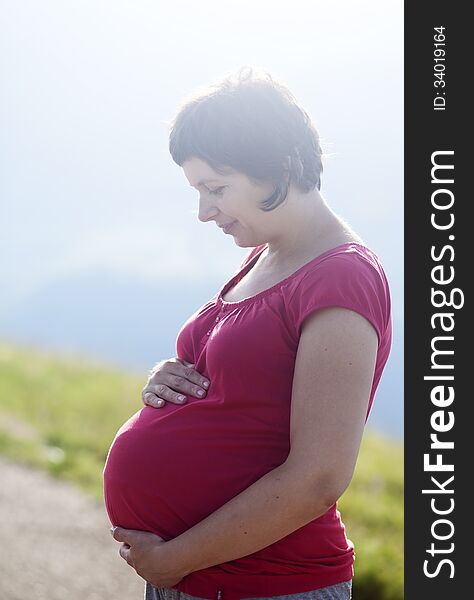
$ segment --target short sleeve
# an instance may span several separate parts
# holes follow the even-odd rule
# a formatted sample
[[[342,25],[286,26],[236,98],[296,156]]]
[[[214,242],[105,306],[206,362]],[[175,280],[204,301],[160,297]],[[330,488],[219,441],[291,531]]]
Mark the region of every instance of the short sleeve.
[[[380,345],[391,323],[390,293],[387,279],[382,267],[376,256],[363,254],[358,250],[352,250],[332,255],[310,267],[297,282],[288,302],[287,308],[294,334],[299,338],[304,320],[315,311],[332,306],[350,309],[364,316],[373,326],[377,333]]]

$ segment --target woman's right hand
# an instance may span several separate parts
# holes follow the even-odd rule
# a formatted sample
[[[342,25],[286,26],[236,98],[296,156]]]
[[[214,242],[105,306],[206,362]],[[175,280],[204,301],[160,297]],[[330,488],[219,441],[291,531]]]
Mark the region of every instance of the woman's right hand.
[[[165,401],[175,403],[179,405],[186,403],[186,394],[199,398],[204,398],[208,389],[210,382],[196,371],[193,364],[176,357],[166,360],[160,361],[151,369],[149,378],[146,385],[142,391],[142,400],[145,405],[157,408],[164,406]]]

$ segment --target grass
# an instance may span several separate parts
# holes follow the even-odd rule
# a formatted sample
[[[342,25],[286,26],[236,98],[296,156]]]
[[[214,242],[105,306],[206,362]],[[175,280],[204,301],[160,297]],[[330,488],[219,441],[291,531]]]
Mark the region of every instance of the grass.
[[[53,475],[74,482],[97,499],[102,500],[102,471],[108,449],[119,425],[142,406],[140,396],[144,384],[143,377],[134,376],[115,369],[89,363],[82,359],[75,361],[24,348],[0,345],[0,452],[10,457],[45,469]]]
[[[403,453],[403,446],[372,432],[365,432],[354,476],[349,487],[337,504],[346,527],[346,535],[354,542],[356,558],[353,596],[358,600],[399,600],[404,597],[403,586],[403,528],[404,524]]]
[[[57,356],[29,348],[0,344],[0,453],[15,460],[25,462],[46,470],[54,476],[72,482],[102,503],[102,472],[109,446],[119,426],[141,407],[140,391],[146,382],[146,374],[132,374],[77,358]],[[350,486],[338,503],[348,537],[354,542],[356,555],[353,595],[356,600],[401,600],[403,596],[403,446],[367,429],[364,436],[355,473]]]

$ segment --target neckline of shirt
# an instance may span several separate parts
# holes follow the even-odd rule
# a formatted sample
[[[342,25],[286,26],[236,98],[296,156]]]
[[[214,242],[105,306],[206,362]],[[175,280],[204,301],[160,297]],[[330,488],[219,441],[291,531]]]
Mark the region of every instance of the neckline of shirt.
[[[300,267],[290,275],[268,288],[252,296],[236,301],[225,301],[222,296],[233,286],[239,276],[241,278],[247,274],[256,263],[258,259],[268,246],[266,242],[262,247],[252,258],[249,262],[240,269],[232,278],[232,279],[223,285],[218,294],[217,301],[223,307],[233,307],[246,304],[257,300],[267,295],[286,283],[309,266],[325,257],[327,255],[347,246],[356,246],[365,250],[371,251],[369,247],[361,243],[350,241],[336,246],[325,251],[312,259]]]

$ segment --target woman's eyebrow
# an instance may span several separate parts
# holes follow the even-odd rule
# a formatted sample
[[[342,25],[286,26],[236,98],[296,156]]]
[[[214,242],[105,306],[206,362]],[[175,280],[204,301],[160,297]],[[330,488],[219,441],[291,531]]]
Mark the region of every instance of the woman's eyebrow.
[[[190,183],[191,187],[198,187],[198,186],[203,184],[216,182],[219,183],[219,181],[215,179],[202,179],[196,184],[195,185],[191,184]]]

